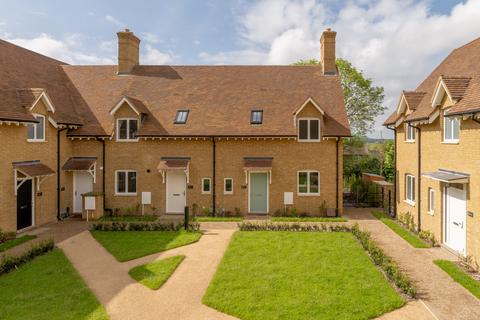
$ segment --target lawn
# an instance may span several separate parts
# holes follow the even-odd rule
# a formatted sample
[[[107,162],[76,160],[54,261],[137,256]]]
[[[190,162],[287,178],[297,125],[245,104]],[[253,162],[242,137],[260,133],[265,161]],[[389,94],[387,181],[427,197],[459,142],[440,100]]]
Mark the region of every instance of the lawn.
[[[145,286],[153,290],[159,289],[168,279],[182,261],[184,260],[185,256],[179,255],[167,258],[147,264],[138,266],[133,268],[129,271],[129,275],[134,279]]]
[[[242,221],[245,219],[242,217],[220,217],[202,216],[198,216],[194,218],[195,221],[200,222],[237,222]]]
[[[464,271],[459,268],[454,262],[447,260],[435,260],[434,263],[452,277],[454,281],[458,282],[460,284],[469,291],[476,297],[480,300],[480,281],[474,279],[470,276]]]
[[[376,218],[380,220],[392,230],[409,243],[412,247],[417,248],[429,248],[432,246],[425,242],[416,235],[406,229],[389,217],[383,213],[379,211],[373,211],[372,213]]]
[[[345,218],[339,217],[272,217],[270,220],[274,222],[345,222],[349,221]]]
[[[60,319],[64,320],[75,319],[95,320],[108,319],[105,310],[80,277],[61,250],[56,249],[51,252],[36,258],[32,261],[22,266],[17,270],[0,277],[0,319],[28,319],[43,320]]]
[[[0,252],[2,252],[21,244],[36,238],[36,236],[32,235],[25,235],[14,239],[12,239],[0,244]]]
[[[94,238],[101,244],[120,262],[131,260],[151,254],[167,250],[192,243],[198,241],[202,235],[200,232],[178,231],[91,231]]]
[[[156,221],[158,218],[158,216],[148,215],[119,215],[117,216],[103,216],[98,219],[98,221],[127,221],[125,222],[134,221],[148,221],[146,222]]]
[[[374,265],[366,253],[351,233],[343,232],[296,232],[240,231],[235,234],[203,299],[205,304],[225,313],[238,317],[243,320],[272,319],[369,319],[403,306],[405,301],[387,281],[383,275]]]

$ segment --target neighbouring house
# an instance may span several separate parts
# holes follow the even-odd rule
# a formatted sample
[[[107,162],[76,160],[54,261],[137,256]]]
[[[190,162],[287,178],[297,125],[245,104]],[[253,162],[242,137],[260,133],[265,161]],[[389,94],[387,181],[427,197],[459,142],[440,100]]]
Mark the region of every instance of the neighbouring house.
[[[396,209],[398,215],[408,213],[412,214],[419,230],[430,230],[445,246],[465,257],[470,256],[480,264],[480,91],[480,38],[454,50],[414,91],[403,91],[396,110],[383,124],[395,130],[396,170]]]
[[[0,228],[7,230],[21,230],[56,220],[66,213],[84,212],[85,202],[81,196],[90,193],[102,199],[96,204],[113,211],[131,212],[145,203],[144,212],[159,214],[182,214],[185,206],[194,206],[205,212],[240,212],[244,214],[272,214],[288,205],[296,207],[299,212],[317,214],[323,203],[334,213],[342,214],[342,137],[349,136],[350,132],[335,60],[335,32],[328,29],[321,36],[321,66],[193,66],[141,65],[139,61],[140,39],[127,29],[118,33],[118,65],[74,66],[38,54],[4,41],[0,41],[0,222]]]

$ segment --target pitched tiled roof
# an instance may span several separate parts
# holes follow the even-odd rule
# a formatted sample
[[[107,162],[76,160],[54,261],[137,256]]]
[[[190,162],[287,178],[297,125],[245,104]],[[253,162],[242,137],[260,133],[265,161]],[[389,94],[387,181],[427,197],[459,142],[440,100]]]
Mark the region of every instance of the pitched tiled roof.
[[[20,114],[26,113],[24,105],[29,103],[38,93],[39,89],[28,89],[31,88],[42,88],[47,92],[53,103],[57,108],[55,114],[51,115],[57,123],[61,123],[82,124],[81,120],[76,114],[73,101],[72,101],[75,91],[71,91],[68,87],[68,79],[61,68],[64,63],[17,46],[6,41],[0,40],[0,112],[12,112]]]
[[[66,74],[85,102],[85,110],[79,110],[85,123],[99,123],[97,128],[83,126],[77,130],[70,130],[69,135],[89,135],[95,130],[111,134],[114,126],[113,118],[108,111],[124,96],[133,97],[144,105],[149,112],[138,135],[175,136],[239,135],[258,136],[264,135],[283,136],[297,135],[292,119],[292,113],[310,97],[314,98],[326,113],[323,134],[327,136],[350,136],[349,126],[344,105],[343,96],[337,76],[322,76],[320,67],[312,66],[137,66],[131,75],[118,76],[116,66],[62,66]],[[263,125],[251,126],[250,121],[250,113],[252,109],[263,109]],[[173,124],[178,109],[190,109],[187,123],[183,125]]]
[[[470,81],[469,85],[464,94],[462,99],[451,108],[447,111],[449,115],[462,114],[474,112],[480,112],[480,77],[475,77]]]
[[[452,51],[415,90],[417,92],[424,92],[426,93],[419,103],[415,111],[406,118],[407,121],[421,120],[426,119],[435,111],[431,104],[433,94],[439,78],[443,78],[454,100],[461,100],[456,104],[459,105],[451,108],[450,112],[457,110],[463,112],[473,111],[479,108],[478,103],[468,102],[472,100],[469,96],[478,92],[470,89],[469,81],[475,83],[480,75],[480,64],[477,62],[480,61],[480,38],[477,39]],[[384,124],[387,125],[392,121],[393,113]]]
[[[407,91],[403,91],[403,94],[407,102],[408,106],[411,109],[409,110],[415,111],[422,100],[426,93],[425,92]]]

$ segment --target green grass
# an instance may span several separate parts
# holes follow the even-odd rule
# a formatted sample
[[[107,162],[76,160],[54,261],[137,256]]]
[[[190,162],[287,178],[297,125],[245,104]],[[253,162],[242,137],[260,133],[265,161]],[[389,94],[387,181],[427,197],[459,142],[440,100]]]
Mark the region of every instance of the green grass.
[[[200,222],[237,222],[242,221],[245,219],[242,217],[216,217],[204,216],[198,217],[199,216],[195,217],[195,221]]]
[[[25,235],[14,239],[12,239],[0,244],[0,252],[2,252],[21,244],[36,238],[36,236],[32,235]]]
[[[109,251],[118,261],[123,262],[166,250],[185,245],[198,241],[202,234],[199,232],[177,231],[91,231],[93,237]]]
[[[459,268],[454,262],[447,260],[434,260],[434,263],[452,277],[452,279],[461,285],[469,291],[476,297],[480,300],[480,281],[474,279],[470,276],[464,271]]]
[[[345,218],[339,217],[273,217],[272,216],[271,221],[276,222],[345,222],[349,221]]]
[[[98,219],[98,221],[127,221],[125,222],[134,221],[156,221],[158,218],[158,216],[148,215],[140,216],[142,215],[119,215],[117,216],[103,216]]]
[[[14,319],[47,320],[58,319],[66,320],[83,319],[93,320],[108,319],[105,310],[83,281],[61,250],[57,249],[36,258],[32,261],[19,267],[19,269],[0,277],[0,320]]]
[[[425,242],[416,235],[406,229],[389,217],[383,213],[379,211],[372,211],[372,215],[381,221],[406,241],[414,248],[429,248],[432,246]]]
[[[184,260],[185,256],[179,255],[157,261],[147,264],[138,266],[133,268],[129,271],[129,275],[134,279],[145,286],[153,290],[159,289],[168,279],[182,261]]]
[[[235,234],[203,299],[203,303],[216,309],[244,320],[271,319],[370,319],[403,306],[406,302],[387,281],[383,275],[374,265],[367,254],[352,234],[345,232],[296,232],[240,231]]]

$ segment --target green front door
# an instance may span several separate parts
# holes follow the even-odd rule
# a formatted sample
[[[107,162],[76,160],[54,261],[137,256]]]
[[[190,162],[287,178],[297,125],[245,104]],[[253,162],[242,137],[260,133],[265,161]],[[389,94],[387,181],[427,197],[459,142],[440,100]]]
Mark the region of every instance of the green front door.
[[[268,213],[268,173],[264,172],[250,172],[249,195],[249,213]]]

